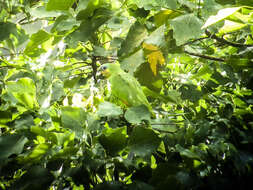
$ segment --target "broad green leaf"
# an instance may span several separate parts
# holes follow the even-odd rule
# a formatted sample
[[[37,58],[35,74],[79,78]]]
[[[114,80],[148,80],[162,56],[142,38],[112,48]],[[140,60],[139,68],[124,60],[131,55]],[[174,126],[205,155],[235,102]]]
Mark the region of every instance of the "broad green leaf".
[[[219,10],[220,11],[216,14],[218,15],[212,16],[210,16],[202,27],[202,29],[206,28],[218,22],[223,20],[228,17],[232,15],[236,12],[240,10],[242,8],[240,7],[235,7],[233,8],[227,8]]]
[[[253,0],[236,0],[236,4],[238,4],[244,6],[249,6],[253,7]]]
[[[241,29],[247,26],[247,24],[243,24],[238,22],[228,21],[230,20],[225,20],[223,27],[219,30],[219,34],[224,34],[236,31]]]
[[[166,119],[159,119],[151,120],[151,127],[156,130],[161,131],[173,133],[177,132],[179,129],[175,124],[174,122],[169,119],[165,118]]]
[[[181,154],[179,155],[184,156],[189,158],[196,159],[200,160],[200,159],[199,155],[192,151],[192,150],[184,148],[178,144],[176,146],[176,150]]]
[[[146,62],[142,64],[135,73],[135,76],[141,85],[148,88],[149,89],[156,92],[160,92],[161,89],[163,85],[163,80],[161,75],[158,71],[157,75],[154,75],[152,69],[151,71],[150,65]],[[161,71],[161,69],[162,68],[158,67],[159,71]],[[145,89],[142,90],[145,91]],[[148,94],[145,95],[148,96]],[[156,96],[155,98],[157,98]]]
[[[165,33],[166,29],[165,25],[163,25],[161,26],[154,31],[145,39],[145,43],[148,44],[155,46],[160,47],[164,45],[165,42],[166,44],[165,37]],[[159,50],[156,48],[154,49],[152,50]]]
[[[64,85],[62,81],[61,80],[57,80],[53,82],[52,87],[52,91],[51,102],[54,102],[59,100],[65,95],[64,88],[63,90]]]
[[[83,20],[79,28],[73,32],[67,37],[66,42],[70,45],[75,47],[79,42],[79,41],[84,42],[86,42],[94,33],[98,28],[106,22],[112,17],[112,12],[108,9],[103,8],[99,9],[98,9],[91,19],[87,19]]]
[[[80,24],[80,22],[77,22],[76,19],[72,18],[70,18],[66,15],[62,15],[58,17],[54,23],[54,25],[51,30],[52,32],[57,31],[55,32],[64,31],[70,31],[73,27],[81,25]]]
[[[175,38],[176,42],[177,45],[179,46],[187,42],[188,40],[200,37],[202,33],[201,26],[202,26],[202,22],[199,18],[192,14],[187,14],[189,15],[185,15],[177,17],[171,21],[171,26],[173,29],[173,37]]]
[[[25,163],[26,162],[33,161],[38,161],[46,154],[50,147],[51,146],[47,143],[44,143],[37,145],[28,156],[24,158]]]
[[[128,145],[130,149],[130,151],[134,153],[139,156],[144,156],[149,155],[155,151],[157,151],[156,150],[160,144],[160,139],[156,133],[152,130],[139,126],[134,128],[130,136]]]
[[[121,115],[123,113],[120,107],[115,105],[116,104],[113,104],[109,102],[103,102],[99,104],[98,110],[97,114],[101,117],[115,117]]]
[[[134,50],[140,46],[142,42],[148,34],[146,27],[142,24],[137,21],[131,27],[125,40],[122,44],[120,50],[118,51],[118,55],[120,56],[124,56],[128,55],[133,52],[134,52]]]
[[[38,18],[53,17],[57,17],[61,15],[61,13],[56,11],[47,11],[45,7],[43,6],[39,7],[38,7],[30,9],[30,12],[29,13],[34,17]]]
[[[127,57],[121,61],[121,68],[126,71],[132,75],[134,74],[134,73],[138,68],[141,64],[145,62],[144,55],[144,51],[141,49],[139,50],[133,54],[132,54],[128,57]]]
[[[61,108],[61,119],[63,127],[66,128],[70,129],[77,134],[78,137],[81,137],[84,131],[84,127],[86,119],[86,112],[81,108],[66,106]]]
[[[127,134],[126,127],[124,127],[112,129],[108,127],[104,130],[102,135],[99,137],[99,141],[109,154],[113,156],[114,155],[121,151],[126,147],[127,143]]]
[[[4,40],[9,38],[9,35],[13,33],[17,30],[16,25],[10,22],[0,22],[0,42]]]
[[[162,10],[158,13],[155,15],[154,16],[156,26],[159,27],[164,24],[165,24],[168,19],[172,19],[180,15],[180,13],[172,10],[167,9],[169,10]]]
[[[19,154],[23,151],[24,146],[28,141],[29,140],[25,137],[21,135],[15,134],[11,134],[13,135],[0,136],[0,160],[6,159],[10,156],[14,154],[18,155]]]
[[[136,4],[139,8],[143,8],[147,10],[155,9],[156,8],[160,9],[161,8],[166,8],[175,9],[177,8],[177,4],[176,0],[168,0],[170,1],[164,0],[144,0],[146,1],[140,0],[130,0],[126,3],[131,4]]]
[[[22,78],[17,81],[8,81],[6,84],[7,92],[9,93],[16,98],[19,103],[28,108],[32,109],[37,105],[36,96],[36,88],[34,83],[32,79],[28,78]]]
[[[147,107],[143,105],[139,105],[141,106],[137,106],[128,108],[124,116],[126,120],[130,123],[135,124],[139,124],[143,121],[150,121],[151,114],[150,113]]]
[[[72,6],[75,1],[76,0],[49,0],[47,4],[46,9],[47,11],[58,10],[63,11],[67,10]]]
[[[51,37],[51,35],[43,30],[41,30],[31,36],[30,40],[26,47],[24,51],[25,54],[31,57],[35,57],[41,55],[39,54],[43,53],[47,51],[42,48],[38,46],[41,45],[45,42],[49,40]]]

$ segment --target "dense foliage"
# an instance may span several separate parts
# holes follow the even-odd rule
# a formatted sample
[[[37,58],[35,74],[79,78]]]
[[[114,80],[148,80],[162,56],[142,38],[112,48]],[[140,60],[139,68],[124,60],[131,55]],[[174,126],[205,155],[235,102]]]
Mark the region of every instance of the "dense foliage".
[[[0,0],[0,189],[30,190],[35,189],[97,189],[159,190],[166,189],[250,189],[253,170],[253,71],[253,0],[247,0],[19,0]],[[112,95],[110,84],[99,75],[99,67],[105,63],[116,63],[120,63],[122,69],[135,77],[142,86],[152,108],[151,112],[143,105],[129,107]]]

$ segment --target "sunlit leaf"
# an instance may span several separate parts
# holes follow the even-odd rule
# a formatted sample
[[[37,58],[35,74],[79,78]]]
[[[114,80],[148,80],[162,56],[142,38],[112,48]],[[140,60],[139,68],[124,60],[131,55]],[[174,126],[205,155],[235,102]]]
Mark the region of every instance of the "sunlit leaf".
[[[227,8],[219,10],[220,11],[216,14],[218,15],[212,16],[211,15],[202,27],[202,29],[206,28],[220,21],[221,21],[226,18],[232,15],[236,12],[240,10],[242,8],[240,7],[236,7],[232,8]]]

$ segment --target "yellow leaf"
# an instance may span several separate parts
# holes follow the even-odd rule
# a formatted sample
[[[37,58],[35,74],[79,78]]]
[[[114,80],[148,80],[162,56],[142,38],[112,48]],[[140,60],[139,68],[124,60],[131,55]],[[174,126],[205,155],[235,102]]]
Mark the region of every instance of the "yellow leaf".
[[[144,49],[145,54],[150,65],[150,67],[155,76],[156,76],[157,72],[157,64],[163,65],[165,62],[165,60],[162,53],[157,46],[151,44],[143,43],[142,45]]]
[[[147,55],[147,58],[150,65],[151,69],[155,76],[157,73],[157,64],[160,63],[158,64],[163,65],[165,61],[163,55],[161,51],[154,51]]]
[[[151,51],[155,51],[159,50],[157,46],[151,44],[143,43],[143,45],[142,45],[145,50]]]

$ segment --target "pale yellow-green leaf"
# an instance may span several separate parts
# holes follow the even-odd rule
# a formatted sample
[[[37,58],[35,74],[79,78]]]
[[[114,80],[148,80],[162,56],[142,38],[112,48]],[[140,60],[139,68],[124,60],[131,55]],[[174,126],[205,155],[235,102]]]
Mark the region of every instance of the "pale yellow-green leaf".
[[[247,24],[244,24],[228,20],[225,20],[224,26],[219,30],[219,34],[224,34],[236,31],[241,29],[247,26]]]
[[[208,27],[220,21],[221,21],[226,18],[232,15],[236,12],[240,10],[242,8],[240,7],[235,7],[233,8],[228,8],[222,9],[217,13],[218,14],[214,16],[210,16],[205,23],[202,28],[203,29]]]

